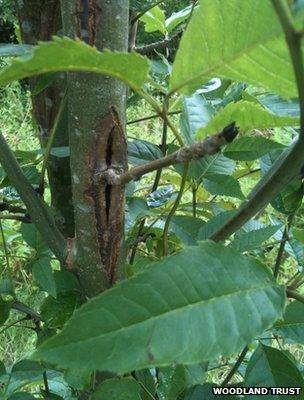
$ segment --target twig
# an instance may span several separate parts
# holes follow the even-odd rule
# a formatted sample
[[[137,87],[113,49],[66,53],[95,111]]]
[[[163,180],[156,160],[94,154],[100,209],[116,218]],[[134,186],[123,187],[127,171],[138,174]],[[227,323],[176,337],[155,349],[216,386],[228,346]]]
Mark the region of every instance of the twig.
[[[46,395],[50,395],[49,384],[48,385],[47,371],[44,371],[43,374],[43,378],[45,391]]]
[[[129,125],[145,121],[153,119],[160,118],[159,114],[156,114],[149,116],[133,120],[127,122],[126,124]],[[168,112],[167,115],[173,115],[180,114],[182,111],[179,110],[179,111]]]
[[[4,325],[3,329],[0,331],[0,335],[4,333],[4,332],[12,327],[16,326],[16,324],[17,324],[24,321],[28,320],[28,318],[27,317],[23,317],[7,325]]]
[[[21,215],[7,214],[9,215],[4,214],[0,214],[0,220],[14,220],[26,223],[31,223],[31,219],[27,216],[25,215]]]
[[[238,133],[238,129],[235,127],[235,123],[232,123],[221,132],[211,136],[207,137],[202,141],[194,144],[188,147],[184,147],[173,153],[167,156],[133,168],[122,174],[117,173],[113,168],[98,172],[96,179],[103,179],[112,185],[124,185],[133,180],[138,180],[143,175],[147,173],[179,163],[186,163],[194,159],[198,159],[202,158],[206,155],[214,154],[220,151],[221,147],[234,140]]]
[[[299,301],[300,302],[304,303],[304,296],[297,292],[289,289],[286,290],[287,297],[292,298]]]
[[[178,32],[178,33],[169,38],[156,42],[147,45],[135,47],[134,50],[138,53],[142,55],[147,55],[153,53],[154,51],[158,51],[162,49],[165,49],[179,40],[181,36],[181,32]]]
[[[39,314],[35,311],[29,307],[22,303],[18,301],[14,301],[12,305],[12,309],[23,313],[27,315],[29,320],[30,319],[33,320],[35,322],[39,322],[42,320],[40,314]]]
[[[192,207],[193,217],[195,218],[197,214],[197,192],[198,188],[194,183],[192,186]]]
[[[6,202],[2,202],[1,204],[0,202],[0,211],[7,211],[11,213],[24,213],[22,214],[26,213],[26,209],[22,207],[18,206],[15,206],[10,204]]]
[[[249,350],[248,346],[246,346],[242,351],[239,356],[235,364],[230,371],[222,383],[221,386],[227,386],[227,385],[238,370],[240,366],[247,354]]]
[[[54,123],[50,132],[49,138],[44,153],[44,157],[42,166],[41,170],[39,188],[39,193],[42,197],[44,192],[45,176],[47,166],[51,153],[55,136],[64,110],[67,102],[66,91],[61,101],[59,109],[55,118]]]
[[[9,274],[11,273],[10,267],[9,254],[8,250],[5,236],[2,223],[0,218],[0,228],[1,234],[3,245],[4,252],[5,256],[7,269]]]
[[[275,264],[274,269],[274,277],[277,279],[279,272],[282,259],[285,248],[286,242],[288,240],[289,236],[289,231],[292,224],[293,220],[295,214],[293,212],[288,218],[288,222],[284,229],[284,230],[281,242],[279,248]]]
[[[131,20],[131,24],[133,24],[137,21],[145,14],[151,9],[162,3],[167,0],[159,0],[157,1],[153,4],[139,13]]]
[[[140,222],[140,224],[135,242],[132,248],[132,250],[129,262],[131,266],[134,262],[139,243],[139,239],[141,236],[145,226],[146,217]],[[161,145],[161,149],[163,156],[165,156],[167,151],[167,128],[168,128],[167,124],[164,120],[163,123],[163,128]],[[157,190],[160,180],[162,172],[162,168],[161,168],[157,170],[153,185],[151,191],[152,193]],[[166,99],[165,98],[164,107],[165,109],[167,105]]]
[[[172,208],[169,213],[165,222],[163,234],[163,256],[167,256],[168,254],[168,234],[171,221],[178,208],[183,195],[187,179],[189,168],[189,163],[185,163],[184,165],[184,169],[181,183],[177,198],[176,199]]]

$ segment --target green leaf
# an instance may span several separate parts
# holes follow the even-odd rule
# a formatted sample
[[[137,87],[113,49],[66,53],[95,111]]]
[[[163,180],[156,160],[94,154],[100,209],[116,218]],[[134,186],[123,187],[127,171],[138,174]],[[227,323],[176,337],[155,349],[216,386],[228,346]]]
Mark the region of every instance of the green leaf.
[[[189,170],[188,175],[188,181],[193,179],[199,182],[204,178],[208,178],[210,175],[217,174],[228,174],[234,171],[236,166],[235,162],[221,154],[217,152],[217,154],[210,156],[206,156],[199,160],[193,161],[190,162]],[[181,176],[183,172],[183,166],[180,164],[176,164],[174,168]]]
[[[21,382],[22,381],[31,381],[38,380],[43,378],[43,373],[45,370],[41,364],[37,362],[30,360],[23,360],[18,362],[12,367],[11,374],[11,379],[15,381]]]
[[[273,150],[278,149],[282,149],[284,146],[281,144],[260,136],[252,137],[254,136],[245,136],[247,137],[242,137],[233,141],[232,143],[228,144],[224,150],[224,154],[225,156],[234,160],[245,161],[250,161],[255,160],[259,158]]]
[[[162,157],[162,153],[159,147],[152,143],[142,140],[135,140],[128,143],[128,157],[130,164],[135,165],[135,166],[144,164],[148,161],[156,160]]]
[[[244,252],[258,248],[261,244],[267,240],[277,232],[281,227],[281,225],[270,226],[261,228],[256,230],[252,230],[241,234],[235,238],[231,244],[231,246],[240,252]]]
[[[238,198],[239,199],[244,199],[244,195],[242,192],[241,187],[239,181],[230,175],[214,174],[208,174],[208,179],[204,179],[204,186],[207,191],[213,195],[220,195]]]
[[[169,33],[173,31],[176,27],[189,18],[191,14],[193,6],[191,5],[190,5],[179,11],[174,13],[168,18],[165,20],[166,29]]]
[[[0,280],[0,295],[10,295],[14,297],[15,293],[14,292],[14,288],[12,280],[8,279],[2,279],[4,280]]]
[[[185,366],[179,365],[175,367],[171,367],[161,368],[159,371],[159,378],[160,382],[158,388],[159,397],[168,400],[176,400],[180,394],[190,387],[203,383],[206,369],[206,364],[197,364],[195,365],[191,365]]]
[[[36,400],[36,399],[32,394],[24,392],[15,392],[14,394],[8,397],[8,400]]]
[[[7,373],[6,370],[5,366],[1,360],[0,362],[0,378]]]
[[[32,95],[35,96],[41,93],[42,92],[52,84],[59,76],[60,75],[56,72],[54,73],[49,73],[44,75],[40,78],[32,91]]]
[[[288,215],[293,213],[301,206],[303,197],[303,185],[300,179],[295,179],[285,186],[279,194],[271,201],[271,205],[278,211],[284,214]],[[264,176],[276,161],[281,154],[281,151],[277,150],[278,151],[271,151],[270,153],[263,156],[260,161],[261,169]]]
[[[4,324],[7,320],[9,317],[10,312],[12,303],[11,301],[7,301],[3,300],[0,296],[0,326]]]
[[[4,68],[0,74],[0,85],[5,85],[13,81],[45,73],[49,73],[61,71],[72,71],[97,73],[113,77],[121,80],[134,89],[138,89],[146,82],[149,68],[149,64],[148,59],[141,56],[136,53],[127,53],[111,52],[107,50],[100,52],[94,47],[88,45],[81,41],[55,37],[53,41],[47,42],[43,42],[34,48],[32,52],[20,58],[14,59],[8,67]]]
[[[304,243],[304,231],[303,229],[293,228],[292,229],[292,235],[294,238],[302,243]]]
[[[196,138],[195,135],[199,128],[205,127],[214,114],[215,112],[213,107],[204,97],[197,94],[195,94],[189,97],[184,97],[183,101],[183,105],[181,119],[180,123],[181,127],[181,132],[188,144],[194,143]]]
[[[157,1],[158,0],[130,0],[130,9],[134,11],[143,11],[148,9],[154,5]]]
[[[252,356],[247,366],[245,378],[245,386],[254,387],[304,387],[304,381],[300,372],[290,358],[280,350],[260,344]],[[250,400],[254,400],[260,398],[260,396],[250,395]],[[275,397],[282,400],[287,397],[283,395],[279,395]]]
[[[286,116],[295,118],[299,118],[300,113],[299,102],[297,99],[285,100],[274,94],[266,94],[257,96],[257,100],[266,108],[273,113],[282,116]]]
[[[277,327],[279,333],[295,342],[298,343],[304,344],[304,304],[298,301],[294,301],[287,306],[284,314],[284,318],[283,322],[278,322]]]
[[[34,224],[21,223],[21,233],[24,240],[29,246],[36,250],[37,254],[40,255],[46,254],[48,251],[48,247],[45,242],[36,228]]]
[[[182,39],[174,64],[170,84],[171,90],[177,90],[185,94],[190,94],[212,77],[217,76],[248,83],[266,88],[278,93],[283,97],[290,98],[297,96],[294,74],[286,44],[282,32],[280,23],[270,1],[254,0],[247,1],[239,0],[200,0],[200,6],[196,11]]]
[[[49,328],[61,328],[65,323],[72,315],[75,310],[79,305],[80,301],[78,295],[72,292],[58,294],[56,299],[50,296],[45,299],[41,307],[41,315],[43,319],[46,323]]]
[[[189,247],[176,254],[150,266],[147,271],[139,274],[96,297],[77,310],[59,334],[42,344],[33,357],[38,360],[43,360],[64,368],[77,368],[80,358],[83,367],[89,371],[102,370],[120,373],[156,366],[168,366],[174,364],[193,364],[214,359],[221,355],[226,356],[234,354],[273,324],[282,315],[285,299],[285,290],[274,281],[268,269],[256,260],[244,256],[219,244],[208,242],[196,247]],[[229,328],[229,335],[225,334]]]
[[[145,369],[145,370],[136,371],[135,373],[136,379],[140,384],[141,386],[141,390],[140,395],[142,400],[150,400],[155,397],[156,390],[155,385],[156,387],[156,383],[149,369]]]
[[[284,214],[288,215],[293,213],[301,207],[303,196],[303,184],[300,179],[296,179],[286,186],[271,202],[272,207],[278,211]]]
[[[198,385],[195,387],[187,391],[183,400],[236,400],[239,398],[238,397],[231,395],[213,395],[212,390],[212,389],[217,387],[217,385],[215,384],[207,383],[203,385]]]
[[[229,103],[225,108],[221,108],[217,114],[211,119],[206,127],[202,128],[198,131],[197,136],[200,140],[210,134],[217,132],[220,132],[223,128],[233,122],[240,128],[240,130],[245,132],[254,129],[261,129],[286,126],[299,126],[299,118],[285,117],[276,115],[268,111],[259,105],[248,101],[240,101],[235,103]]]
[[[75,274],[66,270],[57,270],[53,271],[56,288],[56,293],[59,294],[63,294],[76,291],[80,291],[80,285],[78,280]]]
[[[119,378],[114,378],[105,381],[98,387],[93,396],[93,400],[141,400],[140,393],[140,386],[138,382],[134,379],[129,378],[125,378],[117,379]]]
[[[152,8],[147,12],[140,18],[140,21],[144,22],[145,26],[145,31],[148,32],[152,32],[159,31],[164,35],[166,34],[165,19],[165,14],[163,10],[158,6],[156,6]]]
[[[171,220],[170,228],[170,232],[172,232],[186,245],[195,245],[197,242],[197,236],[199,231],[205,223],[199,218],[189,217],[190,216],[175,215]]]
[[[5,44],[1,44],[0,47],[0,57],[12,57],[21,56],[25,54],[30,52],[32,50],[33,46],[31,45],[21,44],[23,45]]]
[[[224,211],[212,218],[207,222],[205,224],[200,230],[197,237],[197,240],[206,240],[209,238],[224,224],[238,211],[236,210],[230,210],[228,211]]]
[[[53,271],[50,262],[50,258],[46,257],[44,257],[34,261],[31,266],[32,268],[32,272],[35,280],[42,289],[54,297],[56,297],[57,292],[56,289],[56,285]]]

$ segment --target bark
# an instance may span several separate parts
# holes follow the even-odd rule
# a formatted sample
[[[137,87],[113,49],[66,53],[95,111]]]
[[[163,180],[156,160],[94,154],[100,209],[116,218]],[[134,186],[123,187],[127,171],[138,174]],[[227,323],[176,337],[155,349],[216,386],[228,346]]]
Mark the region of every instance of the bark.
[[[91,74],[71,73],[68,77],[68,101],[73,199],[75,210],[75,221],[76,237],[73,246],[73,266],[77,271],[86,297],[92,297],[109,287],[122,275],[122,244],[124,224],[124,191],[122,187],[114,187],[106,183],[99,184],[96,178],[96,172],[113,167],[123,172],[127,169],[127,146],[125,136],[125,119],[126,87],[116,80]],[[113,2],[106,0],[62,0],[62,13],[65,35],[73,38],[77,37],[100,50],[106,48],[119,51],[128,51],[128,34],[129,4],[128,0],[117,0]]]
[[[51,39],[53,35],[60,35],[62,31],[62,26],[60,6],[60,0],[18,0],[16,4],[17,11],[21,32],[23,42],[29,44],[37,44],[38,41],[47,41]],[[69,158],[59,158],[54,156],[50,156],[47,169],[52,201],[52,205],[56,212],[56,222],[59,229],[67,236],[71,237],[74,233],[73,211],[71,181],[71,176],[69,162]],[[56,80],[45,90],[41,93],[32,97],[34,118],[39,129],[39,139],[42,147],[44,148],[48,140],[49,134],[59,109],[61,100],[65,90],[66,84],[66,78],[65,74],[60,74]],[[63,112],[53,144],[53,147],[60,147],[69,146],[68,125],[67,113]],[[42,77],[36,77],[29,80],[30,89],[32,93],[37,83]]]

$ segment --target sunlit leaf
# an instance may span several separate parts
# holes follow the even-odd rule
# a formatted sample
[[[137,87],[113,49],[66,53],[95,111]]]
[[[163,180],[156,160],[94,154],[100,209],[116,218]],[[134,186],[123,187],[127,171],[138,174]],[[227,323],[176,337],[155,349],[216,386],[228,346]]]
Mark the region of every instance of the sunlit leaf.
[[[28,53],[22,57],[18,58],[12,60],[10,65],[2,70],[0,74],[0,85],[5,85],[13,81],[40,74],[62,71],[80,71],[89,72],[106,75],[120,79],[131,87],[137,89],[143,85],[147,79],[149,64],[148,60],[136,53],[127,53],[111,52],[107,50],[100,52],[95,48],[88,45],[81,41],[64,38],[55,38],[50,42],[44,42],[34,48],[31,53]]]
[[[282,31],[281,26],[271,2],[256,0],[245,1],[241,0],[200,0],[200,6],[196,11],[182,39],[174,64],[170,85],[171,89],[180,91],[186,94],[191,94],[205,82],[215,76],[223,77],[267,88],[287,98],[297,97],[297,93],[294,76],[289,54]]]
[[[226,126],[233,122],[244,132],[254,129],[262,129],[283,126],[298,126],[299,122],[298,118],[278,116],[270,112],[259,105],[246,101],[240,101],[236,103],[229,103],[226,107],[221,109],[210,121],[206,127],[199,129],[197,134],[198,138],[202,138],[210,134],[221,131]]]

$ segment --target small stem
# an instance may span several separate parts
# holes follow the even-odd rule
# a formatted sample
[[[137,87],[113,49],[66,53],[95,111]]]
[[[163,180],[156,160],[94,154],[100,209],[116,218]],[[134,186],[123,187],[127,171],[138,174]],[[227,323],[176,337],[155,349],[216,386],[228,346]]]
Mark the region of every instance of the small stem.
[[[167,124],[169,128],[170,128],[178,142],[182,147],[184,144],[183,140],[180,134],[178,129],[175,126],[169,119],[167,114],[163,112],[163,110],[159,105],[154,98],[145,91],[141,89],[142,90],[137,90],[137,92],[143,99],[147,101],[156,112]],[[168,99],[168,96],[165,98]]]
[[[23,317],[5,326],[4,327],[0,332],[0,336],[2,334],[6,331],[12,327],[13,327],[19,323],[25,321],[29,319],[27,317]]]
[[[136,15],[131,21],[131,24],[133,24],[137,21],[145,14],[150,10],[156,6],[166,1],[167,0],[159,0],[157,1],[153,4],[145,9],[141,12]]]
[[[10,275],[11,273],[9,257],[9,254],[8,250],[5,236],[2,223],[0,218],[0,228],[1,234],[3,245],[3,247],[5,255],[7,270]]]
[[[0,202],[0,211],[6,211],[12,213],[18,213],[22,214],[26,213],[26,209],[22,207],[18,206],[15,206],[10,204],[6,202],[2,202],[1,204]]]
[[[43,374],[43,378],[45,391],[48,396],[50,393],[48,382],[47,373],[47,371],[44,371]]]
[[[32,220],[28,217],[23,215],[16,215],[12,214],[8,215],[4,214],[0,214],[0,220],[13,220],[20,221],[26,223],[30,223],[31,221]]]
[[[50,157],[53,144],[58,127],[59,124],[64,110],[67,102],[67,101],[66,91],[61,101],[59,109],[55,118],[53,126],[50,132],[49,138],[44,153],[44,157],[40,175],[39,192],[41,196],[42,196],[44,192],[45,176],[46,171],[48,162]]]
[[[279,273],[283,255],[285,248],[286,241],[288,240],[289,236],[289,231],[292,224],[293,219],[295,214],[293,212],[288,218],[288,222],[284,229],[284,230],[281,242],[279,248],[275,264],[274,271],[274,276],[276,280],[277,278]]]
[[[159,114],[156,114],[149,116],[133,120],[127,122],[126,124],[129,125],[145,121],[153,119],[160,118]],[[181,114],[181,112],[179,109],[178,111],[168,112],[167,115],[174,115]]]
[[[29,307],[22,303],[18,301],[14,301],[12,305],[12,309],[14,309],[27,315],[29,319],[33,320],[33,321],[37,322],[41,321],[41,316],[35,311]]]
[[[235,364],[222,383],[221,386],[227,386],[227,385],[235,374],[236,374],[241,364],[245,358],[249,350],[248,346],[246,346],[242,351],[239,356]]]
[[[193,184],[192,187],[192,205],[193,217],[196,217],[197,215],[197,199],[196,197],[198,188]]]
[[[134,262],[137,250],[138,249],[139,239],[141,236],[144,229],[146,219],[143,219],[140,224],[137,235],[135,243],[132,249],[132,250],[129,262],[131,266]],[[167,124],[164,120],[163,123],[163,130],[162,135],[161,148],[163,156],[165,156],[167,151],[167,128],[168,128]],[[161,168],[157,170],[153,185],[151,191],[152,193],[157,190],[158,186],[160,182],[162,172],[162,168]],[[167,104],[167,103],[165,99],[164,105],[164,109],[166,108]]]
[[[189,168],[189,163],[185,163],[184,165],[184,169],[182,177],[181,185],[179,190],[178,195],[172,208],[168,215],[166,220],[165,222],[163,236],[163,256],[167,256],[168,254],[168,234],[171,220],[178,208],[183,195],[187,179]]]
[[[286,290],[287,297],[292,298],[299,301],[299,302],[304,303],[304,296],[297,292],[289,289]]]
[[[129,264],[132,265],[133,265],[138,247],[139,243],[139,240],[142,234],[145,224],[146,219],[144,218],[145,219],[141,220],[138,230],[134,244],[132,247],[131,256],[130,254]]]

